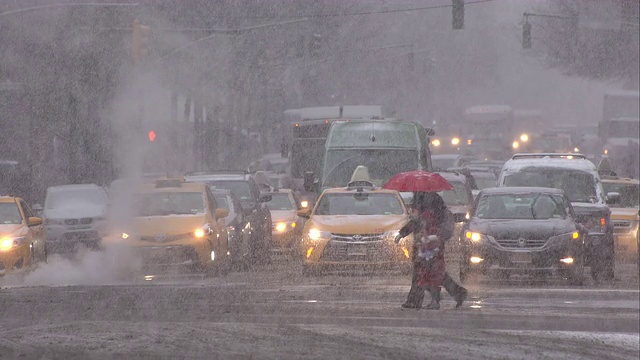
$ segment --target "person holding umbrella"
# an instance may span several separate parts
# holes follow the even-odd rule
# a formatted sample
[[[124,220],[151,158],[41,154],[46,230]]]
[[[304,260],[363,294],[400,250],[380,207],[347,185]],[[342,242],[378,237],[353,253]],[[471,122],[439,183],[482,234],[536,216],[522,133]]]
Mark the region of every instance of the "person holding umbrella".
[[[412,256],[414,266],[413,271],[411,288],[406,301],[401,307],[406,308],[421,309],[425,290],[430,292],[432,299],[426,309],[439,309],[440,295],[440,289],[442,285],[456,302],[456,308],[460,307],[465,300],[468,293],[466,289],[458,285],[446,272],[444,253],[444,243],[453,235],[454,227],[453,215],[447,208],[442,198],[435,191],[451,190],[453,188],[441,175],[422,171],[415,171],[407,173],[402,173],[395,176],[385,184],[385,188],[400,191],[414,191],[414,199],[412,205],[412,215],[410,220],[400,231],[396,239],[396,243],[410,233],[414,233],[414,242]]]

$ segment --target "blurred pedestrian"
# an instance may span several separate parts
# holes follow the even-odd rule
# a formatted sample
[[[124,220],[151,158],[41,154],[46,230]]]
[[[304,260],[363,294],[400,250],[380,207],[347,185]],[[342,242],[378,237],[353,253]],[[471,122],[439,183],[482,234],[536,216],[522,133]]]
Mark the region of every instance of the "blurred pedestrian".
[[[426,309],[439,309],[441,286],[445,288],[449,294],[456,302],[456,308],[461,306],[467,296],[467,290],[456,283],[446,272],[444,253],[445,243],[453,235],[455,222],[452,214],[447,208],[441,196],[434,192],[416,192],[413,199],[411,219],[400,231],[396,239],[396,243],[411,233],[415,234],[412,252],[413,271],[411,288],[407,297],[407,301],[401,306],[405,308],[421,309],[425,290],[429,291],[432,299]]]

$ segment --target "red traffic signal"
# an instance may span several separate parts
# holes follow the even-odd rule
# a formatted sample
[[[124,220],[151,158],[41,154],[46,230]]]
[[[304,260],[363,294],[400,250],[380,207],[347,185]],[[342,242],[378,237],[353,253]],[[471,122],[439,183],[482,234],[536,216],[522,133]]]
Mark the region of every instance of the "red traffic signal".
[[[149,131],[148,135],[150,143],[151,142],[155,141],[156,135],[155,131],[151,130],[152,131]]]

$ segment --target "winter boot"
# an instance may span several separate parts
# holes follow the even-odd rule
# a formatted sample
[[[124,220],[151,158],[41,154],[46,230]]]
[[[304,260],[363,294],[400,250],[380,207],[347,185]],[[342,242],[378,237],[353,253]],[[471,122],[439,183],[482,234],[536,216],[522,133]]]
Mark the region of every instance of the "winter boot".
[[[441,291],[439,285],[438,287],[434,287],[429,289],[429,290],[431,297],[431,301],[426,307],[426,309],[431,309],[436,310],[440,309],[440,303],[439,305],[440,299],[440,293]]]

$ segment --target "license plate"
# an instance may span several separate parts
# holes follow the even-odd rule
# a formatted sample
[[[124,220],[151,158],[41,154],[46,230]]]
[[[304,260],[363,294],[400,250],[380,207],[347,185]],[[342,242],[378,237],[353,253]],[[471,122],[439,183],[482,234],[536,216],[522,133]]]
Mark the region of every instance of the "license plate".
[[[532,262],[532,258],[531,253],[524,252],[521,252],[517,253],[513,253],[511,257],[511,261],[515,263],[530,263]]]
[[[347,247],[347,255],[350,256],[366,256],[367,252],[366,245],[351,245]]]

